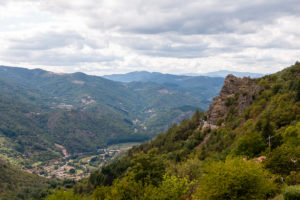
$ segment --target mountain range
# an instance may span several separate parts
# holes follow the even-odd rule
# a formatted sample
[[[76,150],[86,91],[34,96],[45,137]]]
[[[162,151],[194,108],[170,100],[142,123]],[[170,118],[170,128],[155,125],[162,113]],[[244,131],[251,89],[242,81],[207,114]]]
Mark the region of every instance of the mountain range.
[[[28,166],[37,161],[45,161],[63,156],[56,144],[64,146],[70,154],[90,153],[111,144],[126,142],[139,142],[151,139],[158,133],[166,130],[174,123],[178,123],[183,119],[189,118],[196,109],[206,110],[213,97],[220,91],[224,78],[192,77],[183,77],[170,75],[172,79],[160,79],[161,81],[154,82],[150,81],[122,83],[109,80],[101,77],[87,75],[83,73],[64,74],[51,72],[38,69],[31,70],[23,68],[0,66],[0,107],[1,111],[0,120],[0,152],[3,158],[13,161],[22,166]],[[16,155],[20,158],[15,160]]]
[[[36,199],[43,199],[47,195],[46,200],[78,199],[89,200],[108,199],[121,200],[140,199],[144,200],[165,199],[265,199],[280,200],[284,198],[298,199],[299,195],[300,121],[300,62],[296,64],[282,71],[256,79],[252,79],[248,77],[240,78],[231,75],[227,76],[220,92],[213,100],[206,112],[195,111],[191,118],[182,120],[179,124],[174,124],[164,133],[159,134],[153,139],[129,150],[126,154],[94,172],[86,179],[77,183],[67,181],[63,183],[49,182],[44,179],[16,169],[12,166],[0,160],[0,194],[7,199],[25,199],[29,197]],[[55,139],[55,133],[61,141],[65,134],[73,136],[66,140],[71,140],[78,132],[79,127],[85,130],[89,130],[85,124],[98,128],[98,121],[94,122],[92,117],[85,120],[86,114],[91,117],[98,106],[94,106],[91,112],[87,105],[72,103],[71,92],[63,98],[67,99],[62,107],[59,95],[47,86],[41,91],[38,86],[22,84],[20,75],[12,74],[20,81],[8,82],[1,76],[1,104],[0,108],[3,113],[1,123],[0,152],[3,157],[10,150],[16,150],[11,152],[11,157],[20,158],[19,151],[30,157],[36,152],[48,152],[48,156],[56,153],[55,149],[51,149],[52,142],[62,143]],[[68,86],[67,81],[81,85],[85,84],[89,78],[79,78],[77,73],[53,76],[63,76],[63,87]],[[45,124],[56,127],[58,121],[62,130],[67,130],[62,134],[58,131],[42,133]],[[111,84],[116,83],[115,90],[121,85],[129,89],[138,82],[118,83],[108,81]],[[155,87],[158,83],[149,82],[140,83],[138,90],[148,86]],[[47,118],[52,112],[63,117],[53,122]],[[2,67],[6,71],[11,69],[16,70],[24,70],[30,74],[37,71]],[[36,70],[43,73],[33,76],[49,76],[48,72]],[[21,178],[27,179],[26,185],[19,183]],[[51,91],[57,95],[52,98]],[[97,98],[91,96],[90,101]],[[45,157],[34,155],[40,159]],[[74,126],[77,130],[71,131]],[[82,88],[75,87],[77,91]]]
[[[187,83],[184,85],[188,85],[191,86],[193,80],[199,79],[200,76],[203,80],[204,79],[208,77],[215,77],[224,78],[228,75],[231,74],[240,78],[245,77],[258,78],[263,76],[265,75],[260,73],[240,72],[224,70],[219,70],[219,71],[204,73],[189,73],[185,75],[181,75],[165,74],[157,72],[140,71],[136,71],[123,74],[118,74],[104,75],[103,77],[114,81],[125,82],[130,82],[137,81],[141,82],[170,83],[174,83],[178,84],[178,82],[183,82]]]
[[[244,72],[240,72],[224,70],[220,70],[218,71],[205,73],[199,74],[198,73],[198,77],[199,75],[212,77],[225,77],[230,74],[231,74],[237,77],[244,78],[242,77],[258,78],[262,77],[266,74],[258,73]]]

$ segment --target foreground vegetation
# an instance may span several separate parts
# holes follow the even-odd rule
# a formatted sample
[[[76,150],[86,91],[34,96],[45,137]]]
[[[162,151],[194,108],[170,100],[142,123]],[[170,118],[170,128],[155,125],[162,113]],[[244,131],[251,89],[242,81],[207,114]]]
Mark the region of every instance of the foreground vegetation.
[[[182,121],[180,125],[175,125],[165,133],[159,135],[152,141],[131,149],[126,156],[104,167],[91,175],[89,179],[76,184],[72,189],[65,191],[56,191],[45,199],[49,200],[72,199],[107,200],[111,199],[118,200],[142,199],[147,200],[157,199],[166,200],[190,199],[213,200],[229,199],[236,200],[283,198],[289,200],[299,199],[300,169],[300,62],[278,73],[260,78],[254,81],[260,88],[259,92],[254,96],[252,104],[241,114],[237,112],[236,108],[239,103],[235,97],[246,94],[234,94],[226,100],[227,112],[225,118],[221,118],[216,129],[206,128],[202,125],[207,116],[197,111],[191,119]]]

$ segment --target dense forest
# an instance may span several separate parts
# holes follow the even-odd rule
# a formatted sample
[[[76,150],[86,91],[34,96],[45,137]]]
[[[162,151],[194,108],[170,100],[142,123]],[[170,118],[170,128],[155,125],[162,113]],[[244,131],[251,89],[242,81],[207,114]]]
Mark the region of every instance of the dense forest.
[[[204,113],[196,111],[192,118],[182,121],[179,125],[175,124],[167,131],[159,135],[151,141],[133,148],[124,156],[118,160],[100,169],[91,175],[89,179],[78,182],[72,189],[65,190],[57,190],[45,199],[49,200],[90,199],[96,200],[115,199],[113,200],[148,199],[176,200],[184,199],[219,200],[223,199],[242,200],[254,199],[258,200],[271,199],[280,199],[293,200],[300,199],[300,62],[277,73],[256,79],[240,79],[231,77],[227,78],[219,97],[215,99],[208,112]],[[243,83],[242,88],[231,90],[235,80]]]

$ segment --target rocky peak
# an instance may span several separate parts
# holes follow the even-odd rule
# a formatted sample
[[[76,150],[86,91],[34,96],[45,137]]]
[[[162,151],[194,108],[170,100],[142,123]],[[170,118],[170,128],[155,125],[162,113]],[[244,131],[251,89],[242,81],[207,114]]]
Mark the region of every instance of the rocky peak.
[[[238,115],[241,115],[247,107],[251,105],[254,96],[260,89],[255,80],[247,77],[241,78],[236,77],[233,75],[228,75],[225,80],[222,89],[217,97],[214,98],[212,103],[207,113],[207,123],[212,125],[216,125],[218,120],[225,120],[230,108],[230,107],[234,105]]]

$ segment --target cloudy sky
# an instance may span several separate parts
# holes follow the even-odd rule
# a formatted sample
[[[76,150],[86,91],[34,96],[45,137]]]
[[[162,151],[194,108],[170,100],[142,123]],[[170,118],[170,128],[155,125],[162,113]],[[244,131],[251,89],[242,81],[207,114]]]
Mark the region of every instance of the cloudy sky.
[[[100,75],[114,73],[122,73],[139,70],[155,71],[180,74],[189,73],[201,73],[225,69],[229,70],[268,73],[277,71],[294,63],[300,59],[300,0],[163,0],[48,0],[0,0],[0,65],[17,66],[31,68],[40,68],[57,72],[71,72],[80,71],[90,74]]]

